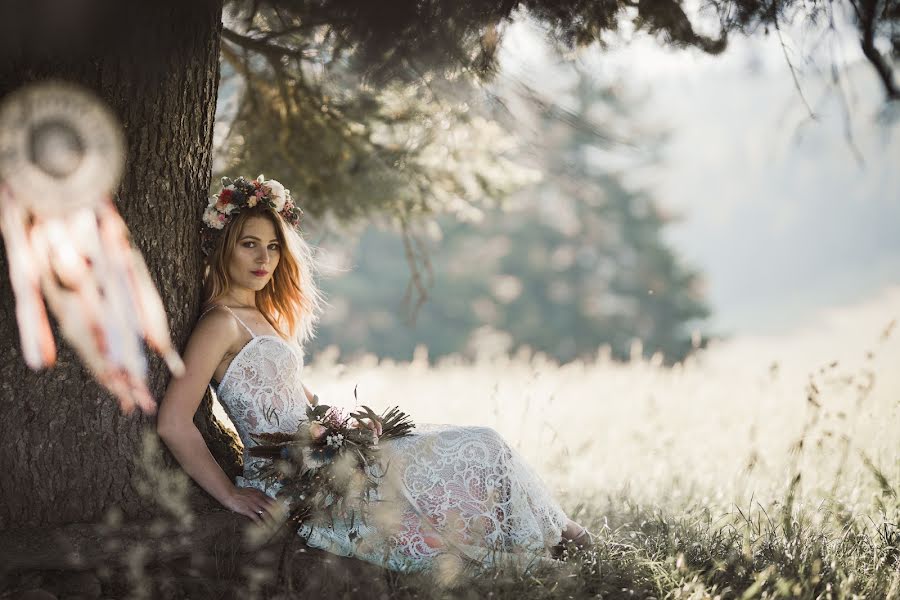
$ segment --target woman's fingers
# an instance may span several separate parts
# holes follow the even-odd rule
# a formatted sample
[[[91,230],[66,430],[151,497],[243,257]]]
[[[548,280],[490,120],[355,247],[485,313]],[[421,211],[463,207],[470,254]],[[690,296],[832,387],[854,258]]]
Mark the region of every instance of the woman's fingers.
[[[380,420],[374,419],[370,420],[364,422],[364,426],[369,429],[375,432],[377,436],[382,436],[382,424]]]
[[[253,511],[256,516],[262,519],[269,517],[274,517],[273,510],[276,504],[276,501],[266,495],[262,494],[260,498],[257,498],[253,506]]]
[[[266,506],[269,507],[273,506],[276,502],[276,500],[267,495],[260,491],[254,488],[256,499],[257,501],[262,503]]]
[[[267,508],[273,506],[276,501],[272,498],[256,488],[243,488],[247,490],[248,501],[254,505],[254,508]]]
[[[276,505],[277,501],[256,488],[240,488],[238,493],[240,497],[239,508],[235,511],[249,518],[256,524],[261,524],[269,519],[274,519],[273,509]]]
[[[238,512],[247,517],[252,521],[257,524],[261,522],[261,515],[254,509],[247,507]]]
[[[258,504],[250,507],[243,513],[251,519],[255,524],[262,524],[274,518],[269,506],[265,504]]]

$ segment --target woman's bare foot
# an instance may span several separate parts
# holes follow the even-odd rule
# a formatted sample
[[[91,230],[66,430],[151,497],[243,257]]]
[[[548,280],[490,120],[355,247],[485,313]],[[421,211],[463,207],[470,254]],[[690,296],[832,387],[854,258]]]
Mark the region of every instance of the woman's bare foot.
[[[581,551],[588,550],[593,547],[594,543],[593,535],[584,527],[570,519],[562,533],[562,541],[552,549],[551,554],[554,558],[560,558],[575,551]]]

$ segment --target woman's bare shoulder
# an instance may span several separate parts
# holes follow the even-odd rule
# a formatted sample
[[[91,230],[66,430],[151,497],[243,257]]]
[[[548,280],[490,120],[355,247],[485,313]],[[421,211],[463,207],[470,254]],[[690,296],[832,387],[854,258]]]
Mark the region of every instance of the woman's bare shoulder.
[[[212,350],[220,350],[224,353],[240,339],[241,332],[236,320],[227,310],[220,308],[214,308],[202,314],[192,331],[189,344],[199,344]]]

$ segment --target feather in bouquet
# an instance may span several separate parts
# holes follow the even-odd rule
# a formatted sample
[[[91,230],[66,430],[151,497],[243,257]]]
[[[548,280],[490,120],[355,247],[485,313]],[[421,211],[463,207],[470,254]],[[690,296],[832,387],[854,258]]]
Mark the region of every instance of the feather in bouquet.
[[[300,423],[295,433],[262,433],[250,435],[260,444],[249,449],[250,456],[269,459],[256,468],[255,477],[282,486],[276,496],[288,501],[290,508],[288,522],[298,529],[305,521],[327,517],[332,523],[335,515],[350,515],[352,528],[357,516],[365,524],[368,505],[378,484],[379,477],[372,473],[384,473],[378,443],[373,431],[365,427],[363,419],[382,422],[380,441],[405,436],[415,427],[409,416],[394,407],[379,415],[366,406],[362,406],[360,411],[344,415],[339,409],[324,405],[307,407],[307,420]]]

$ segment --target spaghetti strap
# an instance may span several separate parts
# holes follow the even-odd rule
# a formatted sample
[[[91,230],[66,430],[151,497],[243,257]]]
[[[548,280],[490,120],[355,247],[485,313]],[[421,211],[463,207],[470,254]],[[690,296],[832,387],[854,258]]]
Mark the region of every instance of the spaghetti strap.
[[[251,339],[257,337],[255,333],[244,323],[230,307],[223,305],[213,304],[203,312],[200,317],[202,318],[205,314],[218,307],[220,307],[228,311],[247,331],[251,335]]]
[[[198,319],[202,319],[206,314],[210,312],[214,309],[220,306],[221,305],[212,304],[214,305],[211,305],[202,312],[198,318]]]

